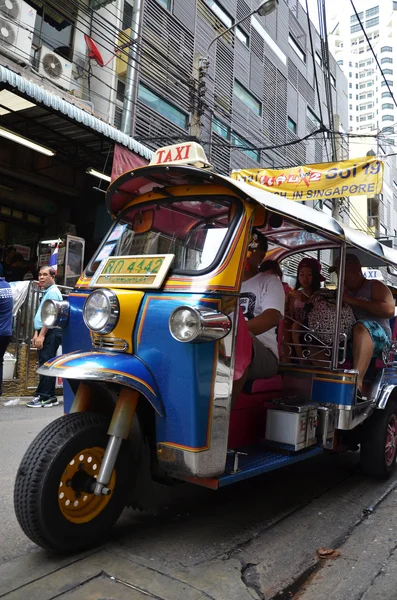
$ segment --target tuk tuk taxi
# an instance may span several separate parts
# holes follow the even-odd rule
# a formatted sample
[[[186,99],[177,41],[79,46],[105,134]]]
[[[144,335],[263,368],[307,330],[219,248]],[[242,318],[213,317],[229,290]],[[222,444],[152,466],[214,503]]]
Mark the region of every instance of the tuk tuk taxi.
[[[357,373],[348,362],[348,338],[341,330],[342,285],[336,288],[336,327],[328,339],[306,328],[301,332],[302,360],[295,361],[291,346],[284,351],[278,375],[250,383],[232,407],[231,398],[234,372],[244,357],[244,321],[239,305],[239,294],[253,227],[266,234],[271,253],[282,265],[295,256],[310,256],[326,249],[340,256],[339,280],[343,281],[346,251],[359,253],[363,265],[397,269],[397,253],[371,237],[342,225],[327,214],[210,171],[202,148],[191,142],[157,150],[151,164],[122,174],[107,190],[107,208],[115,222],[65,302],[46,301],[42,315],[44,326],[63,328],[63,353],[39,368],[39,373],[64,378],[65,415],[50,423],[33,441],[22,460],[16,479],[14,497],[16,516],[26,535],[40,546],[54,552],[74,552],[102,541],[126,506],[143,507],[154,482],[184,481],[215,489],[307,459],[326,451],[337,452],[360,448],[362,470],[374,476],[388,477],[395,467],[397,430],[397,378],[394,363],[394,343],[382,360],[373,361],[365,380],[365,401],[357,403]]]

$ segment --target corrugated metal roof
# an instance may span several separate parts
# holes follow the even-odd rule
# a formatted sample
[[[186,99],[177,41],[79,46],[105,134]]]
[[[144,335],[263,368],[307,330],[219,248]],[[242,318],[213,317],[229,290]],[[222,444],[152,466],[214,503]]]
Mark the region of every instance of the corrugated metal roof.
[[[117,143],[129,148],[132,152],[136,153],[145,158],[150,160],[153,154],[151,150],[131,137],[123,133],[119,130],[79,107],[65,100],[56,94],[35,83],[3,66],[0,65],[0,82],[18,90],[22,94],[30,99],[64,115]]]

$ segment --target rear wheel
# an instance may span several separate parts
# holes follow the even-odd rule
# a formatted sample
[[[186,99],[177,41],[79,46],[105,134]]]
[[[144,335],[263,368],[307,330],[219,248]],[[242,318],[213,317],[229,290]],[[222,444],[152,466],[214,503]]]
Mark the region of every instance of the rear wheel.
[[[376,410],[364,425],[361,439],[360,462],[363,471],[368,474],[380,478],[387,478],[391,475],[395,468],[396,463],[397,437],[397,401],[393,399],[388,401],[387,405],[384,410]]]
[[[48,425],[36,438],[29,447],[23,458],[17,474],[14,491],[14,504],[16,516],[25,534],[33,541],[44,548],[57,552],[77,551],[101,542],[120,515],[126,502],[128,487],[133,484],[133,467],[130,474],[128,470],[126,448],[122,446],[108,487],[111,491],[110,495],[97,496],[92,493],[92,485],[98,475],[108,440],[108,420],[101,415],[90,413],[76,413],[61,417]]]

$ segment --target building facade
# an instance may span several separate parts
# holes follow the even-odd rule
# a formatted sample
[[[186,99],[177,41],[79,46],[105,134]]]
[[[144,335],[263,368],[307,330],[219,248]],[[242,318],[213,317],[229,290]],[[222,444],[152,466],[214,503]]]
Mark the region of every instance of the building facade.
[[[277,9],[264,18],[255,14],[210,45],[214,37],[257,8],[258,0],[141,0],[142,20],[136,21],[138,0],[9,0],[0,4],[0,115],[2,127],[55,150],[53,156],[43,156],[3,138],[0,156],[0,172],[4,175],[0,196],[0,237],[7,245],[19,239],[33,247],[39,238],[57,235],[66,222],[79,235],[86,238],[94,231],[94,238],[90,252],[109,224],[103,206],[105,184],[86,174],[91,167],[110,176],[115,143],[120,143],[147,160],[151,149],[192,138],[201,141],[214,168],[225,175],[233,169],[252,167],[280,168],[332,160],[331,137],[322,135],[300,141],[323,125],[329,129],[346,132],[348,127],[347,79],[325,47],[298,0],[280,0]],[[131,73],[134,77],[133,99],[134,125],[120,132]],[[339,143],[338,157],[343,159],[347,150]],[[133,59],[134,70],[127,70]]]
[[[152,148],[192,135],[200,138],[212,163],[219,172],[228,173],[233,169],[248,167],[284,167],[332,160],[330,142],[321,137],[287,146],[282,145],[298,140],[319,127],[321,122],[334,130],[336,117],[339,130],[348,131],[347,86],[346,79],[333,57],[329,58],[333,117],[329,124],[324,79],[324,52],[318,32],[311,24],[313,50],[311,49],[307,15],[298,0],[281,0],[277,9],[266,17],[254,15],[220,38],[208,49],[212,39],[256,8],[258,0],[145,0],[144,7],[136,124],[132,135]],[[122,100],[125,83],[123,73],[119,70],[116,87],[119,91],[114,114],[114,122],[120,125],[122,114]],[[127,0],[122,7],[124,15],[132,5]],[[315,74],[319,85],[318,94],[315,85]],[[280,146],[272,150],[262,149],[270,146]],[[197,72],[196,65],[203,66]]]

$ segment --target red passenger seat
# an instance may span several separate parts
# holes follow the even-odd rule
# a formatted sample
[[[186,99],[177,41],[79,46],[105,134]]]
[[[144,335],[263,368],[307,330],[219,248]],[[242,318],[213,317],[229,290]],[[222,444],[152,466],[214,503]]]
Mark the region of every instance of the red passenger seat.
[[[269,401],[278,396],[282,386],[282,376],[278,374],[273,377],[264,379],[259,379],[247,383],[231,412],[229,430],[229,448],[239,448],[257,443],[259,443],[263,435],[265,425],[263,406],[264,402]],[[281,321],[278,328],[278,344],[280,348],[282,337],[283,321]],[[241,362],[237,351],[235,360]],[[242,346],[237,340],[236,344],[241,350]],[[251,341],[249,338],[250,346],[249,352],[251,352]],[[238,330],[238,337],[240,333]]]

